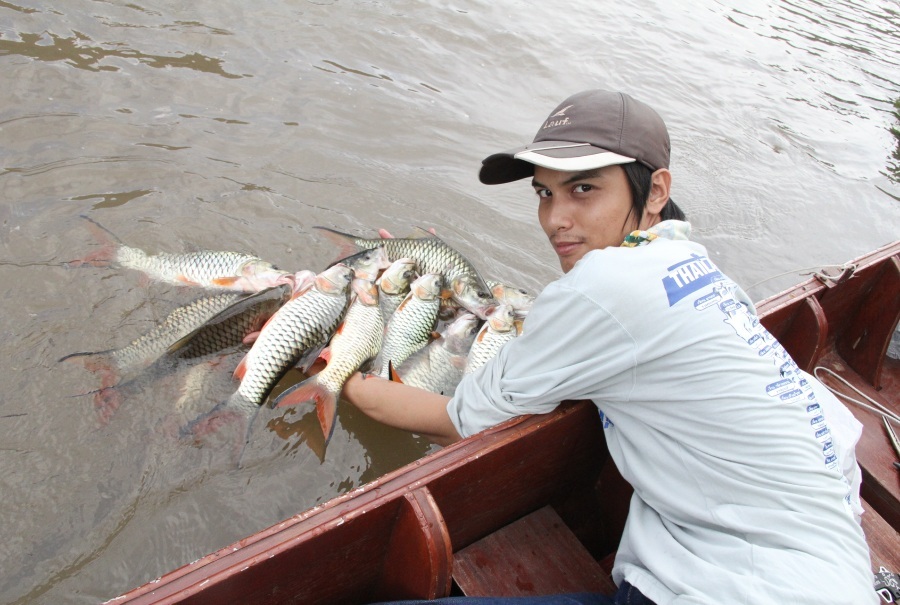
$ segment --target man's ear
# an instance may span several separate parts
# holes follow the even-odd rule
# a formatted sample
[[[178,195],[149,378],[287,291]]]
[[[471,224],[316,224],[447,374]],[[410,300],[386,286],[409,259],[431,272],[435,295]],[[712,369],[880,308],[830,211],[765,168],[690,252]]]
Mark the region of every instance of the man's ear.
[[[652,215],[659,215],[662,211],[669,199],[671,183],[671,172],[667,169],[663,168],[655,171],[651,177],[651,185],[650,192],[645,207],[646,212]]]

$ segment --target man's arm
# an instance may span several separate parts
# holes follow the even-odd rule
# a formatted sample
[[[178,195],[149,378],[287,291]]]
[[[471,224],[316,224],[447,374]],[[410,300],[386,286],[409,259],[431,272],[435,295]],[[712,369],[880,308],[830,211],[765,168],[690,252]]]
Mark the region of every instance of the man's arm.
[[[461,438],[451,421],[447,411],[449,397],[374,376],[364,376],[357,371],[345,384],[341,396],[373,419],[393,427],[419,434],[428,438],[439,445],[448,445]]]

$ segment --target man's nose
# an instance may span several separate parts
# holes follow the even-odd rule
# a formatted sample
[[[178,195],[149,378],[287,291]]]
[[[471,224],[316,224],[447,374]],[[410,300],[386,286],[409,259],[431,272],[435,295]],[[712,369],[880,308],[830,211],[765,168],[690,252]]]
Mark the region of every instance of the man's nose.
[[[548,217],[548,224],[554,232],[563,229],[569,229],[572,225],[572,221],[571,206],[561,199],[555,198],[550,206]]]

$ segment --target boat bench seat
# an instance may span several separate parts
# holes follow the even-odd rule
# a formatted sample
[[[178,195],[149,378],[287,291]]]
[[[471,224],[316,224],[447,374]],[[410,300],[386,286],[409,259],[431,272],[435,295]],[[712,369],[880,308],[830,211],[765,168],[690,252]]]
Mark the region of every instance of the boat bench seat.
[[[496,531],[460,550],[454,554],[452,577],[460,591],[467,596],[529,596],[581,592],[597,592],[611,595],[617,590],[608,572],[592,556],[551,506],[544,507]]]
[[[900,533],[885,520],[876,510],[863,500],[863,507],[865,511],[862,516],[862,525],[870,551],[870,556],[873,572],[877,572],[881,566],[896,573],[900,573]]]

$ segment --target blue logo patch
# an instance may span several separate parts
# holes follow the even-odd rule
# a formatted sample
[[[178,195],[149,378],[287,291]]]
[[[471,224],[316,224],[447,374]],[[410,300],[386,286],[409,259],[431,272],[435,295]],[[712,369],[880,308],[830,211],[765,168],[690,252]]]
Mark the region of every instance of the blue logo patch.
[[[669,275],[662,279],[670,307],[684,298],[700,289],[725,278],[707,257],[693,254],[689,259],[667,268]]]

